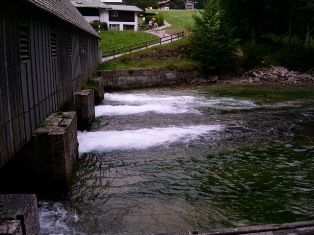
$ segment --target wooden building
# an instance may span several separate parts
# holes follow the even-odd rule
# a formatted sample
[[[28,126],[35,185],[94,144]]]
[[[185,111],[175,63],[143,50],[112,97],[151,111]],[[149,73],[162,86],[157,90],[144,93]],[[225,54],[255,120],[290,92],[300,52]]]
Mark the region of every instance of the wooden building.
[[[169,10],[170,8],[170,0],[158,0],[159,9],[162,10]]]
[[[99,62],[99,55],[98,44],[99,36],[72,4],[69,0],[2,0],[0,10],[0,169],[29,141],[35,130],[50,113],[58,110],[71,98],[74,91],[94,73]]]

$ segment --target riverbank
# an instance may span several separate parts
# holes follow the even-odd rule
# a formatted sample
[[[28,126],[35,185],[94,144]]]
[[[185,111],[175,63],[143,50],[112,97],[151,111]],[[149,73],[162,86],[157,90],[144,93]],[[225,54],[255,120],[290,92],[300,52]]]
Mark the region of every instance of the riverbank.
[[[314,85],[314,70],[311,70],[305,73],[303,73],[296,71],[290,71],[286,68],[282,67],[272,66],[270,67],[265,67],[251,70],[246,72],[241,76],[236,76],[220,77],[215,81],[222,83],[246,84],[272,84],[293,85]]]
[[[272,66],[251,70],[246,72],[241,76],[230,76],[232,75],[224,76],[208,76],[198,69],[150,69],[128,70],[105,70],[99,71],[105,90],[134,89],[138,88],[188,84],[222,83],[231,84],[269,84],[292,85],[296,85],[300,86],[305,85],[314,85],[314,70],[303,73],[295,71],[290,71],[283,67]]]

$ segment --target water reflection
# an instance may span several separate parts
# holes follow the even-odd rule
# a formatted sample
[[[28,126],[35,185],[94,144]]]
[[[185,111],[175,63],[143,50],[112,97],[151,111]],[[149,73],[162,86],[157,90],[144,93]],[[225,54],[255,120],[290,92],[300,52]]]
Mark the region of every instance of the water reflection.
[[[151,89],[144,92],[131,91],[107,95],[107,99],[99,108],[99,114],[92,132],[79,134],[80,150],[80,157],[74,182],[69,198],[64,202],[50,203],[42,200],[40,211],[43,232],[75,233],[136,234],[170,232],[270,223],[278,223],[314,219],[314,175],[314,135],[312,131],[314,127],[314,110],[313,95],[291,100],[278,98],[278,102],[268,100],[265,104],[259,99],[237,97],[234,92],[232,97],[220,97],[225,88],[203,86],[198,88],[160,89]],[[255,93],[260,93],[263,88],[255,87]],[[143,111],[147,106],[154,107]],[[212,91],[219,92],[219,96]],[[143,107],[139,109],[131,107]]]

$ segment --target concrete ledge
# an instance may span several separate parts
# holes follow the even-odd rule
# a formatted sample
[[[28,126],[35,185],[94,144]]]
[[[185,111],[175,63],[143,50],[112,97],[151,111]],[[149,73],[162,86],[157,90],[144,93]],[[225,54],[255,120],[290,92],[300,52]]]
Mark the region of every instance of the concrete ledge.
[[[190,235],[194,234],[205,235],[236,235],[240,234],[261,235],[289,235],[314,234],[314,221],[303,221],[299,222],[280,224],[270,224],[254,226],[242,227],[231,228],[219,229],[213,229],[205,231],[197,231],[199,230],[183,232],[175,233],[168,233],[154,234],[157,235]]]
[[[38,212],[37,199],[34,194],[4,194],[0,196],[0,234],[23,234],[32,235],[39,234],[40,229]]]
[[[0,221],[0,234],[11,235],[23,235],[20,221],[16,220],[11,220],[13,221],[7,220],[2,220],[4,221]]]

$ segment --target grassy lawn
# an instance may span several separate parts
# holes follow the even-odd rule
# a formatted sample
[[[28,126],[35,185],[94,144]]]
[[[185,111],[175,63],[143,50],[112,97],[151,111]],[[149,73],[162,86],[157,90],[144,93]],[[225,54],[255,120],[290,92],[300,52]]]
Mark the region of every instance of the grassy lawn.
[[[190,28],[193,27],[194,21],[193,16],[195,13],[200,15],[199,10],[150,10],[146,10],[147,12],[152,13],[162,14],[164,17],[165,21],[172,25],[170,26],[172,27],[167,28],[167,32],[171,34],[179,32],[184,31],[188,33]]]
[[[156,36],[149,33],[137,31],[139,32],[137,32],[129,30],[120,31],[116,30],[107,30],[109,31],[105,31],[101,32],[101,38],[102,38],[99,44],[99,49],[102,51],[106,51],[115,49],[138,43],[155,39],[156,39],[160,38]]]
[[[122,31],[113,30],[103,31],[100,35],[102,39],[99,44],[100,51],[107,51],[146,41],[152,40],[154,39],[158,39],[158,37],[154,35],[141,31],[137,31],[137,32],[129,30]],[[171,24],[171,27],[167,28],[166,31],[169,34],[174,34],[180,32],[185,31],[185,35],[190,34],[188,29],[192,27],[194,22],[193,17],[194,13],[199,14],[198,10],[194,11],[195,10],[146,10],[149,12],[154,12],[158,14],[162,14],[167,22]]]
[[[167,54],[174,50],[177,50],[177,48],[188,43],[187,37],[184,37],[183,39],[167,44],[157,46],[140,51],[134,52],[130,54],[127,54],[109,61],[104,62],[104,63],[99,65],[98,70],[112,70],[135,69],[188,69],[199,68],[200,64],[183,56],[181,57],[172,57],[169,59],[158,59],[155,55],[159,53],[163,54]]]

